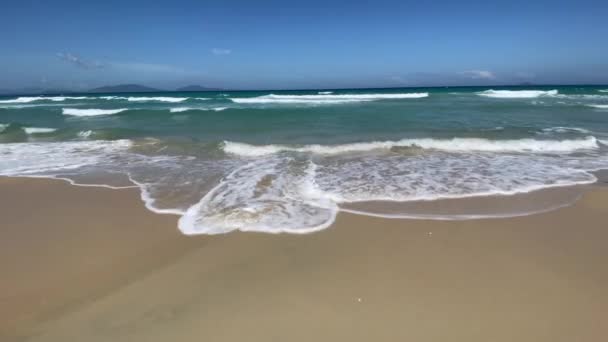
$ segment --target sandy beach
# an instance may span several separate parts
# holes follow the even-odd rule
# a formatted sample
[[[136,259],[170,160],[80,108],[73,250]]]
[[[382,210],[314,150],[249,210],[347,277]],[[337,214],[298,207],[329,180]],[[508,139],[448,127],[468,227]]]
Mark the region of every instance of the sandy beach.
[[[333,227],[317,233],[305,235],[238,233],[210,236],[182,236],[176,228],[177,216],[152,214],[143,207],[137,189],[116,190],[78,187],[57,180],[0,178],[0,275],[0,341],[396,341],[529,342],[603,341],[608,335],[608,297],[605,292],[608,287],[608,188],[591,185],[574,205],[546,213],[516,218],[455,221],[393,220],[340,213]]]

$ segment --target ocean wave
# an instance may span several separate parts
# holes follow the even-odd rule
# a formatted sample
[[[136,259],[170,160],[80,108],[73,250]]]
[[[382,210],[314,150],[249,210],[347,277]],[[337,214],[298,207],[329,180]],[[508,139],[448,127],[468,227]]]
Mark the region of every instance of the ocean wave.
[[[67,108],[63,108],[62,111],[64,115],[79,116],[83,117],[90,116],[111,115],[115,114],[129,110],[128,108],[112,109],[87,109]]]
[[[77,133],[78,138],[87,139],[93,135],[94,133],[94,131],[92,130],[85,130]]]
[[[312,164],[298,166],[299,174],[280,171],[290,166],[290,160],[278,158],[271,158],[250,163],[237,168],[227,175],[224,179],[184,213],[178,223],[179,229],[186,235],[227,233],[235,230],[274,233],[288,233],[301,234],[321,230],[330,226],[334,221],[339,209],[335,202],[320,196],[314,184],[315,172],[316,167]],[[269,177],[273,178],[271,182],[267,182]],[[262,188],[259,184],[265,184]]]
[[[319,91],[318,94],[321,95],[326,95],[333,94],[333,91]]]
[[[263,156],[288,151],[304,153],[329,154],[338,154],[379,150],[390,150],[394,148],[413,148],[432,149],[453,152],[550,152],[556,153],[598,148],[597,140],[593,135],[584,139],[566,140],[540,140],[530,139],[508,140],[491,140],[475,138],[433,139],[429,138],[415,139],[405,139],[397,141],[371,142],[356,143],[339,145],[311,145],[299,146],[277,145],[252,145],[244,143],[225,141],[222,149],[227,153],[248,157]]]
[[[201,108],[199,107],[177,107],[175,108],[170,108],[170,112],[172,113],[176,113],[188,111],[194,111],[198,110],[205,111],[222,111],[227,109],[229,107],[210,107],[212,108],[206,107]]]
[[[33,127],[24,127],[23,130],[24,130],[26,134],[45,134],[54,132],[58,129],[54,128],[53,128]]]
[[[371,101],[393,99],[412,99],[428,97],[429,93],[404,93],[398,94],[329,94],[307,95],[280,95],[272,94],[249,98],[231,98],[232,102],[244,104],[268,104],[272,103],[281,104],[334,104]]]
[[[478,92],[477,95],[486,97],[499,98],[535,98],[543,96],[554,96],[558,94],[557,90],[542,91],[538,90],[494,90],[490,89],[482,92]]]
[[[592,104],[591,105],[587,105],[590,107],[600,109],[608,109],[608,105]]]
[[[164,102],[175,103],[182,102],[188,100],[188,98],[186,97],[126,97],[127,101],[134,102]]]
[[[38,101],[46,101],[61,102],[67,100],[77,100],[92,99],[89,97],[77,97],[59,96],[51,97],[39,96],[34,97],[19,97],[15,99],[5,100],[0,100],[0,103],[28,103]]]
[[[597,90],[600,92],[604,92],[608,93],[608,89],[605,89],[601,90]]]
[[[560,127],[554,127],[546,128],[542,129],[540,133],[542,134],[561,133],[576,133],[587,134],[591,134],[592,132],[586,129],[577,127],[564,127],[558,126]]]
[[[439,151],[415,154],[371,154],[307,158],[285,154],[257,154],[254,159],[236,158],[204,159],[196,157],[164,155],[153,145],[166,142],[156,140],[136,141],[123,140],[113,141],[91,140],[49,143],[0,143],[0,175],[71,179],[74,185],[79,177],[101,172],[126,176],[140,189],[142,199],[148,209],[159,213],[180,215],[179,228],[184,234],[219,234],[237,230],[273,233],[308,233],[330,227],[339,211],[350,211],[348,204],[360,202],[379,201],[405,202],[493,195],[509,195],[553,187],[592,183],[597,179],[589,172],[608,167],[608,158],[599,152],[595,138],[568,141],[537,140],[531,145],[552,144],[551,150],[568,150],[566,146],[580,153],[573,154],[527,153],[477,153],[474,147],[470,153],[453,154]],[[430,215],[423,218],[444,219],[468,219],[494,216],[470,212],[460,216]],[[385,217],[414,217],[406,211],[386,213],[373,211],[373,206],[361,214]],[[500,141],[503,146],[500,151],[518,150],[512,147],[504,148],[505,142],[517,146],[523,143],[519,141]],[[578,149],[586,146],[595,149],[588,153]],[[119,188],[114,182],[99,186]],[[443,145],[454,140],[438,140]],[[548,147],[532,149],[546,152]],[[467,143],[480,143],[474,139],[469,139]],[[507,216],[516,216],[523,213],[516,212]],[[143,151],[157,151],[150,155]]]

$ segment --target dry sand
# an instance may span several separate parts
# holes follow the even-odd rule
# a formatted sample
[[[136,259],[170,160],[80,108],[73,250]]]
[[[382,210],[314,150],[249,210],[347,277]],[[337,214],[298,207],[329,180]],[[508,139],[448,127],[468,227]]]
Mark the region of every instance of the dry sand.
[[[0,341],[362,341],[539,342],[606,341],[608,332],[608,188],[592,187],[575,205],[548,213],[519,218],[455,221],[392,220],[342,214],[331,228],[315,234],[298,236],[239,233],[216,236],[182,237],[176,229],[176,216],[155,215],[143,208],[137,190],[115,190],[75,187],[60,181],[10,178],[0,178]]]

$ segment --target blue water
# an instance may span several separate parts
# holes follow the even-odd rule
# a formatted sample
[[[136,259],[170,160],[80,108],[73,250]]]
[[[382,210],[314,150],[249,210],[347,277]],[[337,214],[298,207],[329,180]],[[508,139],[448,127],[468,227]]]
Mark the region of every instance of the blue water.
[[[509,195],[558,186],[592,183],[596,180],[591,171],[608,168],[608,87],[546,87],[470,88],[423,88],[295,91],[110,94],[73,94],[62,96],[16,96],[0,98],[0,175],[58,177],[76,182],[116,187],[139,186],[146,204],[151,210],[181,215],[180,228],[185,234],[220,233],[235,230],[250,230],[270,232],[310,232],[327,227],[348,204],[379,201],[402,202],[494,195]]]

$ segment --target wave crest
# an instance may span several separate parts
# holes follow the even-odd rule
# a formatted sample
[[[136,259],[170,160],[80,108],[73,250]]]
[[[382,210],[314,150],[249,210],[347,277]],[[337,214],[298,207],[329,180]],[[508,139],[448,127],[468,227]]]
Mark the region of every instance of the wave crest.
[[[23,130],[24,130],[26,134],[45,134],[54,132],[58,129],[54,128],[53,128],[33,127],[24,127]]]
[[[176,103],[185,101],[189,98],[185,97],[128,97],[127,100],[131,102],[163,102]]]
[[[571,152],[579,150],[595,149],[599,147],[596,137],[590,136],[584,139],[562,140],[542,140],[530,139],[508,140],[493,140],[474,138],[434,139],[430,138],[416,139],[405,139],[397,141],[369,142],[335,145],[307,145],[298,147],[285,145],[253,145],[244,143],[225,141],[222,149],[227,153],[249,157],[262,156],[286,151],[322,154],[338,154],[356,152],[363,152],[375,150],[388,150],[398,148],[417,148],[441,150],[451,152],[552,152]]]
[[[38,101],[46,101],[61,102],[67,100],[75,100],[92,99],[89,97],[76,97],[58,96],[52,97],[38,96],[33,97],[19,97],[15,99],[5,100],[0,100],[0,103],[28,103]]]
[[[78,116],[83,117],[89,116],[112,115],[129,110],[127,108],[113,109],[87,109],[67,108],[63,108],[62,111],[64,115]]]
[[[540,91],[542,90],[495,90],[491,89],[477,93],[477,95],[486,97],[497,98],[535,98],[543,96],[554,96],[558,94],[558,90]]]
[[[412,99],[428,97],[429,93],[396,93],[394,94],[328,94],[306,95],[282,95],[272,94],[248,98],[231,98],[232,102],[244,104],[266,104],[270,103],[283,104],[333,104],[357,102],[362,102],[392,99]]]

